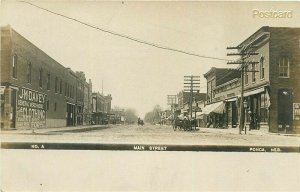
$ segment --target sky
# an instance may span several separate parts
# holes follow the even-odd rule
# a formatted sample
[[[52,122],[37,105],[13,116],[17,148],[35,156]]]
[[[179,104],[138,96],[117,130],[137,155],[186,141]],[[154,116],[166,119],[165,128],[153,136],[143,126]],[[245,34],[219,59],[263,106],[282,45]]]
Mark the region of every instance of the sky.
[[[164,109],[168,109],[167,100],[167,95],[174,95],[183,90],[183,81],[185,75],[201,75],[201,92],[206,92],[206,81],[203,75],[212,67],[234,67],[227,65],[226,61],[203,58],[156,48],[97,30],[21,2],[2,0],[1,5],[0,26],[9,25],[27,39],[65,67],[69,67],[74,71],[83,71],[88,79],[92,79],[93,91],[97,91],[112,95],[112,106],[136,109],[139,116],[143,117],[145,113],[152,110],[157,103]],[[256,31],[262,26],[285,27],[300,27],[300,2],[205,2],[201,1],[195,2],[126,2],[116,1],[112,2],[102,1],[29,1],[34,4],[55,12],[68,16],[95,26],[149,42],[201,55],[226,59],[233,59],[226,56],[226,46],[236,46]],[[253,9],[264,11],[293,11],[292,18],[261,18],[253,16]]]

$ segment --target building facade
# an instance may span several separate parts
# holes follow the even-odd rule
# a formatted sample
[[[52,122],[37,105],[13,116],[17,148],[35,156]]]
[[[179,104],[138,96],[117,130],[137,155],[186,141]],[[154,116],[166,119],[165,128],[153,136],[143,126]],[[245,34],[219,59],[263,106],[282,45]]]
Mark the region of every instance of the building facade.
[[[91,82],[87,83],[83,72],[73,72],[70,68],[66,68],[62,65],[53,59],[22,36],[9,26],[1,28],[1,87],[5,90],[1,97],[1,128],[6,129],[21,129],[71,126],[80,125],[84,125],[84,111],[91,111],[91,100],[88,98],[92,91]]]
[[[247,51],[252,51],[258,53],[258,55],[252,55],[246,60],[251,61],[257,61],[257,64],[248,65],[248,70],[253,72],[246,72],[244,76],[245,80],[244,84],[245,88],[246,99],[248,102],[250,112],[257,115],[257,121],[261,124],[268,125],[270,132],[300,132],[300,118],[298,114],[300,99],[300,79],[299,75],[300,69],[300,28],[272,27],[265,26],[261,28],[237,46],[243,48]],[[249,121],[249,112],[246,119]]]
[[[246,124],[254,129],[267,129],[271,132],[299,132],[299,128],[300,88],[300,79],[299,75],[300,69],[300,28],[268,27],[262,27],[244,41],[238,45],[239,51],[254,52],[258,55],[250,55],[244,60],[258,63],[246,64],[244,76],[244,102],[240,103],[241,89],[240,73],[234,75],[224,71],[222,73],[225,78],[228,73],[230,78],[217,84],[215,79],[218,79],[216,69],[212,69],[204,75],[207,79],[207,89],[208,93],[207,104],[213,104],[217,102],[223,102],[224,106],[225,120],[223,120],[226,124],[235,127],[239,124],[240,112],[240,104],[247,103],[246,116]],[[240,67],[233,71],[239,71]]]
[[[104,124],[108,124],[109,122],[109,117],[111,113],[111,102],[112,98],[110,94],[106,96],[103,95],[98,92],[94,92],[93,94],[92,92],[92,124],[102,125]]]
[[[212,123],[211,127],[222,127],[222,128],[230,126],[232,127],[236,127],[238,123],[239,119],[239,105],[237,97],[240,93],[240,79],[241,73],[238,69],[224,68],[218,68],[212,67],[204,76],[207,80],[207,89],[208,93],[207,95],[207,99],[205,103],[205,108],[203,112],[209,119],[210,123]],[[208,125],[208,121],[206,118],[206,125]]]
[[[206,99],[207,95],[206,93],[201,93],[197,92],[191,93],[182,91],[177,94],[178,101],[178,105],[177,105],[175,110],[176,112],[176,114],[180,114],[183,116],[190,114],[190,110],[192,110],[192,112],[196,112],[198,107],[197,103],[200,101],[204,101]],[[189,108],[191,108],[190,103],[192,103],[192,109]]]

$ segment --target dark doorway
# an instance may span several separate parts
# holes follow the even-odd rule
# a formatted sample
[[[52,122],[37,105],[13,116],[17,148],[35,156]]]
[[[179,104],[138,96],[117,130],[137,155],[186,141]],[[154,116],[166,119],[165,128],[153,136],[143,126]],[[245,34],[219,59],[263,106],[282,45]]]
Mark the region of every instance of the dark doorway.
[[[16,96],[17,98],[17,91],[14,89],[12,89],[11,92],[11,107],[10,122],[10,127],[12,128],[16,128],[16,114],[17,110],[16,109],[17,105],[16,100],[17,102]]]
[[[236,101],[232,102],[232,127],[235,128],[237,127],[238,119],[238,110]]]
[[[291,132],[293,129],[293,91],[290,89],[282,89],[278,90],[278,131],[281,132]]]

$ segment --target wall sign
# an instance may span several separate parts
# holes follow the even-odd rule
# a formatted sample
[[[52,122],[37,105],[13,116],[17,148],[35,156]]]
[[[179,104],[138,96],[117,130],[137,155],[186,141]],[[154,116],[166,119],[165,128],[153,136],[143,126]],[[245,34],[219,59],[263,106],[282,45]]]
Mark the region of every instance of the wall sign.
[[[16,123],[18,128],[41,128],[46,126],[46,112],[45,108],[46,98],[46,94],[35,91],[25,88],[19,88],[16,100],[17,100],[17,104]]]

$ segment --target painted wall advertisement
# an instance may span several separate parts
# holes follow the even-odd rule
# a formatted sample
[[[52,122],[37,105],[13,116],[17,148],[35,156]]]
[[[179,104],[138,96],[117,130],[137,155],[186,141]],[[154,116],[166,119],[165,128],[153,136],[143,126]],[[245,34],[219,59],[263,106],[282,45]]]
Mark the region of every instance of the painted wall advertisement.
[[[45,108],[46,94],[24,88],[19,88],[17,96],[17,115],[16,119],[17,127],[22,128],[42,128],[46,126],[46,112]]]

